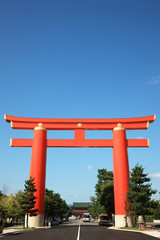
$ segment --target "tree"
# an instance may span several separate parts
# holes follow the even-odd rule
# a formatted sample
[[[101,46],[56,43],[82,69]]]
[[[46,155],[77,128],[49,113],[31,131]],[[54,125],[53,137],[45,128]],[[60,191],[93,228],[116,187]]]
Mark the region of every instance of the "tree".
[[[160,202],[158,202],[158,206],[157,207],[154,211],[154,219],[158,219],[156,220],[160,219]]]
[[[0,201],[3,196],[3,194],[1,190],[0,191]]]
[[[23,191],[21,190],[17,191],[17,193],[15,194],[15,198],[18,203],[17,214],[17,219],[20,219],[22,223],[23,220],[22,220],[25,214],[22,208],[21,207],[21,200],[23,195]]]
[[[105,169],[98,169],[98,173],[97,178],[98,176],[98,182],[95,186],[95,190],[97,198],[97,202],[98,200],[101,206],[102,205],[104,207],[105,211],[109,216],[110,218],[114,211],[114,192],[113,177],[113,173],[112,171],[108,171]]]
[[[44,213],[47,218],[52,217],[54,214],[54,195],[53,190],[48,190],[46,187],[45,192],[45,206]]]
[[[95,192],[98,199],[100,199],[102,192],[102,187],[104,182],[107,178],[107,170],[105,169],[98,169],[98,176],[97,174],[98,181],[96,185],[95,186]]]
[[[10,219],[11,217],[13,221],[16,220],[16,222],[19,216],[19,214],[18,214],[20,210],[20,205],[15,196],[11,193],[7,198],[6,196],[5,208],[6,206],[7,211],[7,215]]]
[[[32,216],[36,216],[39,209],[35,209],[36,199],[36,197],[34,195],[35,192],[37,191],[35,186],[34,179],[35,178],[30,177],[30,179],[25,181],[25,186],[24,184],[25,188],[24,191],[22,194],[20,199],[19,199],[22,211],[22,213],[27,215],[27,219],[26,224],[28,229],[28,216],[29,214],[32,218]]]
[[[113,180],[109,180],[105,182],[104,183],[102,187],[102,193],[100,198],[100,202],[102,206],[104,206],[106,212],[110,218],[111,218],[111,217],[114,212],[114,191]]]
[[[0,198],[0,205],[3,209],[3,210],[7,211],[7,207],[6,204],[7,200],[7,196],[2,194]]]
[[[62,199],[58,193],[54,193],[53,190],[48,190],[46,187],[45,192],[45,215],[47,218],[62,217],[64,216],[62,215],[68,214],[70,210],[69,206],[66,204],[65,200]]]
[[[99,215],[103,213],[105,213],[105,209],[104,206],[103,207],[97,199],[97,197],[93,196],[91,198],[90,196],[91,203],[89,205],[88,210],[90,214],[91,214],[93,218],[97,218],[98,216]]]
[[[152,184],[147,183],[150,182],[151,178],[147,177],[149,175],[144,173],[144,169],[141,165],[137,164],[136,165],[132,170],[131,174],[130,175],[130,181],[128,184],[129,190],[127,193],[126,198],[128,202],[127,204],[126,202],[126,212],[133,216],[137,217],[138,215],[142,215],[142,216],[144,223],[144,227],[145,225],[145,215],[148,215],[153,214],[153,210],[158,206],[158,201],[152,200],[151,197],[153,193],[154,195],[157,191],[152,189],[151,186]]]

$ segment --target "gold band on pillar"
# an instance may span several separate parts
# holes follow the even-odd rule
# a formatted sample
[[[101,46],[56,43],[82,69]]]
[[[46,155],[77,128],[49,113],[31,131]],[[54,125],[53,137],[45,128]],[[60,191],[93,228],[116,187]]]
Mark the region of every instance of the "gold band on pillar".
[[[44,124],[40,123],[39,122],[38,127],[35,127],[34,130],[46,130],[46,128],[42,127],[43,125]]]
[[[121,127],[122,125],[123,124],[119,123],[118,122],[117,127],[114,128],[113,131],[118,130],[125,130],[125,128]]]

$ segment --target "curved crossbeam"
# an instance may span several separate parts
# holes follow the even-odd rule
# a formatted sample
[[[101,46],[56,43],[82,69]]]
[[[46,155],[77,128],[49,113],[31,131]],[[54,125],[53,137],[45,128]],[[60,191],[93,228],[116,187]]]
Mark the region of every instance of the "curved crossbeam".
[[[122,127],[128,130],[145,129],[149,128],[148,127],[149,123],[151,123],[155,120],[156,116],[154,115],[144,117],[132,118],[122,118],[100,119],[75,119],[63,118],[59,119],[55,118],[31,118],[17,117],[8,115],[4,115],[4,117],[6,121],[11,123],[11,127],[15,129],[34,129],[37,125],[38,123],[42,123],[44,127],[48,130],[72,130],[76,129],[97,130],[112,130],[116,127],[118,123],[121,123]]]

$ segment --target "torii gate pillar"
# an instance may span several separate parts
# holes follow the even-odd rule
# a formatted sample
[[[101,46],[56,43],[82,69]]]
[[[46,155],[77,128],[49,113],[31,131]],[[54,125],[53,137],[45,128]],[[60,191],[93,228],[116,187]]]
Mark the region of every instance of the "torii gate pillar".
[[[115,226],[118,227],[124,227],[126,224],[127,219],[126,218],[125,206],[126,196],[127,191],[129,190],[127,185],[129,181],[129,171],[128,154],[127,147],[126,132],[125,128],[122,128],[120,123],[119,125],[118,123],[118,127],[114,128],[113,131],[113,159],[114,187],[114,191],[115,211]],[[128,217],[128,225],[132,225],[131,224]]]
[[[37,216],[33,217],[29,217],[28,226],[31,227],[40,227],[44,226],[44,213],[45,193],[45,186],[46,166],[46,153],[47,137],[47,133],[46,128],[42,127],[42,123],[39,123],[38,127],[34,127],[34,132],[32,148],[31,162],[30,169],[30,177],[35,178],[35,185],[37,190],[35,193],[35,197],[37,197],[36,201],[35,208],[40,210],[37,212]]]

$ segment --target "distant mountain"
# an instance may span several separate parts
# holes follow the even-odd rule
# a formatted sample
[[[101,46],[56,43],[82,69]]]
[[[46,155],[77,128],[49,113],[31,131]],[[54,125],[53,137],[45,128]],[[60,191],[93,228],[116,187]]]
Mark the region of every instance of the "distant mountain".
[[[72,204],[66,204],[70,207],[74,205]]]

